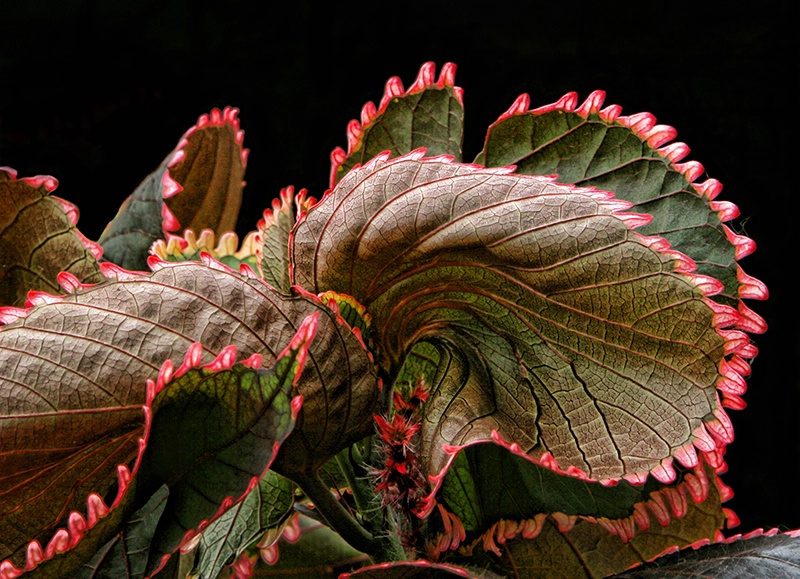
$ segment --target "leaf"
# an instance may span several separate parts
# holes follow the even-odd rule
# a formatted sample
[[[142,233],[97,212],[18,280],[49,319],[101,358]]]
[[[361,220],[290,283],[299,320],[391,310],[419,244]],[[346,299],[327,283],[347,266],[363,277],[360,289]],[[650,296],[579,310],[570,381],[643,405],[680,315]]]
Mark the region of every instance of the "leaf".
[[[227,232],[222,235],[217,243],[215,234],[210,229],[204,229],[198,238],[193,230],[186,230],[182,237],[171,235],[168,243],[161,239],[155,241],[149,250],[151,254],[162,260],[171,262],[192,261],[201,261],[201,254],[206,253],[212,258],[235,270],[239,270],[243,264],[254,271],[258,270],[256,251],[258,236],[257,232],[250,232],[242,242],[240,247],[238,236],[233,232]]]
[[[711,453],[706,426],[726,441],[728,421],[715,390],[726,343],[714,326],[714,314],[696,278],[680,270],[674,257],[644,243],[632,229],[643,217],[621,211],[628,205],[611,201],[607,195],[555,184],[552,180],[453,163],[441,158],[423,159],[417,153],[393,161],[384,156],[349,174],[295,227],[293,249],[295,283],[319,292],[330,289],[351,295],[370,311],[379,364],[391,374],[399,370],[407,353],[421,340],[433,344],[440,352],[439,371],[423,410],[420,455],[428,457],[427,474],[438,475],[450,458],[445,448],[493,440],[493,432],[538,462],[548,453],[562,470],[581,471],[594,481],[630,477],[638,481],[650,471],[667,480],[672,455],[693,453],[692,443]]]
[[[153,495],[150,500],[133,515],[113,538],[99,550],[91,560],[87,561],[75,575],[75,579],[131,579],[144,577],[149,550],[157,525],[167,503],[169,489],[165,484]],[[46,563],[39,572],[49,572]]]
[[[642,234],[663,236],[673,248],[696,260],[698,273],[710,276],[722,282],[725,289],[716,299],[724,304],[739,307],[741,294],[740,286],[747,283],[735,261],[754,251],[755,246],[751,240],[737,235],[724,223],[738,216],[738,210],[734,204],[714,200],[723,186],[714,178],[700,183],[694,181],[705,172],[701,164],[693,161],[680,163],[690,150],[684,143],[670,143],[677,133],[672,127],[657,124],[654,116],[648,113],[620,117],[621,107],[612,105],[600,110],[606,94],[597,90],[581,105],[577,107],[577,94],[569,93],[557,102],[531,111],[527,110],[529,100],[525,94],[489,128],[484,149],[476,161],[488,167],[516,165],[518,173],[543,175],[557,173],[560,182],[613,191],[616,197],[632,202],[634,209],[652,215],[653,221],[640,229]],[[740,323],[750,322],[743,329],[750,331],[767,328],[762,319],[746,310]],[[761,300],[767,296],[761,283]]]
[[[0,168],[0,253],[3,257],[0,272],[0,305],[20,306],[24,304],[28,291],[60,291],[57,275],[62,271],[68,271],[83,283],[94,283],[103,279],[96,260],[102,252],[99,246],[87,240],[76,228],[78,213],[73,205],[50,194],[57,186],[57,182],[53,177],[41,176],[17,179],[14,170]]]
[[[367,556],[351,547],[337,534],[326,526],[300,515],[300,528],[302,533],[296,542],[279,541],[278,560],[273,564],[265,564],[262,560],[257,563],[256,577],[283,577],[290,576],[296,579],[338,579],[341,573],[361,566],[369,560]]]
[[[292,389],[298,380],[308,354],[308,348],[316,333],[319,315],[315,313],[305,318],[297,332],[270,369],[261,369],[258,357],[234,364],[235,348],[227,348],[210,364],[198,368],[199,356],[190,351],[184,363],[171,377],[164,377],[165,385],[153,402],[153,422],[150,444],[142,460],[137,496],[147,497],[164,483],[170,488],[170,495],[156,531],[148,563],[148,572],[161,565],[163,558],[203,529],[207,524],[256,488],[275,457],[280,446],[293,429],[302,398],[292,399]]]
[[[244,133],[239,129],[238,109],[227,107],[222,111],[215,109],[199,117],[197,124],[184,134],[175,152],[167,164],[168,169],[165,181],[164,202],[177,220],[173,227],[165,223],[166,231],[175,231],[180,228],[198,231],[209,228],[218,236],[235,229],[242,199],[243,181],[248,151],[242,148]]]
[[[401,80],[395,76],[387,81],[384,95],[377,109],[371,101],[362,108],[360,123],[354,120],[349,123],[347,131],[348,151],[338,148],[331,153],[332,165],[330,188],[334,187],[354,166],[366,163],[384,151],[389,151],[392,156],[403,155],[420,148],[425,148],[430,156],[449,155],[460,161],[463,136],[463,102],[461,89],[454,86],[456,66],[450,62],[443,66],[438,79],[435,81],[435,63],[429,62],[421,67],[417,78],[408,90],[404,91]]]
[[[66,297],[38,296],[32,309],[16,311],[17,321],[0,328],[0,473],[0,513],[1,559],[11,558],[19,566],[24,564],[27,541],[37,538],[46,545],[57,527],[66,525],[70,510],[86,511],[86,499],[92,492],[104,496],[117,479],[117,464],[127,464],[136,458],[143,433],[146,380],[157,374],[163,362],[183,355],[195,340],[203,343],[203,361],[209,361],[232,343],[244,357],[258,352],[270,366],[309,314],[320,313],[318,333],[298,388],[305,401],[292,446],[285,443],[281,453],[295,449],[286,461],[308,470],[373,431],[371,418],[379,395],[374,367],[360,340],[321,303],[300,296],[285,297],[258,279],[247,278],[215,262],[186,264],[156,264],[159,269],[151,274],[133,274],[105,264],[105,272],[118,278],[90,288],[82,287]]]
[[[534,537],[525,538],[522,526],[505,524],[502,528],[493,528],[486,539],[478,540],[465,551],[469,556],[455,555],[451,558],[456,562],[466,560],[477,566],[488,566],[491,570],[510,578],[526,579],[554,577],[604,577],[656,556],[675,545],[684,546],[713,539],[724,521],[724,516],[720,508],[720,495],[716,485],[711,483],[707,499],[697,504],[690,500],[686,503],[686,515],[673,518],[663,527],[652,514],[642,509],[642,515],[649,519],[647,529],[639,531],[632,539],[625,541],[608,531],[604,526],[586,519],[579,519],[570,530],[560,531],[561,523],[550,517],[540,519],[536,529],[528,532]],[[713,471],[709,470],[709,476],[713,476]]]
[[[199,117],[198,122],[185,133],[176,147],[153,173],[148,176],[125,201],[116,215],[100,236],[99,243],[103,247],[106,260],[130,270],[146,270],[149,248],[156,240],[166,238],[168,233],[184,228],[200,231],[208,227],[218,236],[235,228],[242,195],[242,181],[247,153],[242,149],[243,133],[239,128],[238,109],[227,108],[221,112],[214,108],[210,114]]]
[[[262,245],[256,247],[258,263],[264,279],[271,285],[285,294],[290,293],[291,283],[289,260],[290,233],[296,222],[298,216],[305,212],[316,201],[312,198],[306,196],[306,190],[302,189],[295,195],[293,187],[288,187],[281,190],[279,198],[272,201],[272,209],[266,209],[263,213],[263,217],[258,223],[258,231],[262,240]]]
[[[477,571],[464,567],[441,563],[434,563],[424,560],[387,563],[365,567],[354,572],[343,574],[340,579],[356,578],[361,579],[443,579],[460,577],[470,579],[500,579],[500,576],[485,570]]]
[[[249,546],[258,541],[268,530],[281,528],[293,513],[294,495],[294,483],[272,471],[268,471],[256,487],[239,503],[224,513],[200,534],[194,570],[201,577],[214,578]]]
[[[615,576],[628,579],[655,577],[662,579],[680,579],[694,577],[708,579],[729,579],[741,577],[769,577],[775,579],[796,577],[800,568],[800,540],[796,531],[776,535],[777,528],[762,535],[760,531],[748,534],[749,538],[734,537],[733,539],[691,550],[686,549],[678,553],[667,555],[656,560]]]
[[[646,501],[649,492],[659,487],[653,484],[634,486],[624,480],[613,486],[605,486],[599,483],[562,475],[515,454],[496,444],[484,443],[470,446],[458,452],[443,479],[438,500],[462,522],[467,533],[482,532],[501,519],[518,520],[533,518],[538,513],[560,513],[617,519],[625,518],[633,514],[634,503]]]

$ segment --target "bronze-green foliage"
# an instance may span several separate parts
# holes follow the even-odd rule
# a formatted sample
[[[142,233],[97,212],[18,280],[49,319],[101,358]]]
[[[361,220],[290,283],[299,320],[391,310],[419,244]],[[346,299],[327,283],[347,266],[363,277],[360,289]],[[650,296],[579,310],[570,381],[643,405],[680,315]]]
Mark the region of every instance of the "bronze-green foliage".
[[[767,298],[766,288],[737,264],[754,246],[725,225],[739,214],[733,204],[716,200],[718,181],[698,182],[700,165],[683,161],[686,148],[649,114],[623,116],[596,91],[581,105],[574,94],[532,111],[524,94],[490,128],[475,163],[462,163],[464,99],[449,62],[437,77],[429,62],[408,90],[394,77],[378,105],[368,103],[348,128],[348,150],[334,150],[329,193],[284,190],[238,249],[235,233],[247,155],[235,108],[203,115],[127,200],[95,245],[77,232],[75,207],[50,195],[57,183],[51,177],[18,178],[12,169],[0,172],[0,239],[2,254],[0,329],[0,577],[164,577],[329,576],[348,571],[356,578],[609,576],[670,549],[719,541],[735,516],[721,505],[731,494],[719,478],[733,430],[726,408],[740,408],[754,348],[748,334],[764,332],[766,323],[741,300]],[[770,552],[783,571],[800,562],[797,539],[784,533]],[[704,570],[724,577],[720,555],[697,551]]]

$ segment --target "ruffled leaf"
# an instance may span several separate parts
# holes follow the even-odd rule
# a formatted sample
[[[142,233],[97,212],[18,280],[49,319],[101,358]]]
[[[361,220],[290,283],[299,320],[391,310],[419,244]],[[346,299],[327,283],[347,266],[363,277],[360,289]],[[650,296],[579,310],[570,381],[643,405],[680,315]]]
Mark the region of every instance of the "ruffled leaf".
[[[145,381],[158,373],[164,360],[181,358],[194,341],[204,344],[195,354],[206,363],[232,343],[244,357],[257,354],[270,366],[309,314],[318,313],[320,326],[298,389],[305,401],[292,446],[285,443],[282,452],[297,449],[285,459],[297,468],[310,469],[372,432],[371,418],[378,398],[376,371],[359,338],[322,303],[302,297],[285,297],[259,279],[247,278],[217,263],[161,264],[154,274],[133,274],[108,265],[104,270],[117,278],[60,298],[40,296],[36,304],[0,330],[0,438],[2,514],[0,534],[4,539],[0,559],[11,558],[19,568],[25,565],[27,542],[35,538],[46,546],[57,526],[66,526],[69,511],[86,512],[87,497],[93,492],[104,496],[117,479],[117,464],[129,464],[137,455],[145,421],[142,409],[146,402]]]
[[[648,527],[627,540],[609,532],[602,524],[579,518],[569,529],[565,528],[566,519],[559,520],[553,517],[541,517],[534,521],[516,523],[505,520],[491,529],[487,534],[465,550],[468,557],[456,554],[451,557],[455,562],[466,561],[477,566],[487,567],[503,576],[516,579],[535,579],[552,577],[599,578],[624,570],[632,565],[654,558],[669,549],[708,542],[718,536],[724,517],[720,508],[720,495],[716,485],[712,484],[705,502],[698,503],[688,500],[684,517],[672,519],[663,527],[652,512],[642,510],[641,514],[648,522]]]
[[[186,230],[182,237],[170,236],[169,242],[159,239],[150,247],[150,253],[160,259],[171,262],[192,261],[201,261],[202,254],[207,254],[212,258],[235,270],[239,270],[244,265],[257,272],[257,248],[259,237],[256,232],[251,232],[245,237],[240,246],[238,236],[233,232],[224,233],[218,240],[211,230],[205,228],[198,238],[193,230]]]
[[[429,62],[422,66],[417,78],[408,90],[404,90],[401,80],[396,76],[387,81],[384,95],[378,107],[369,101],[362,109],[360,121],[352,120],[347,129],[348,151],[338,148],[331,153],[332,165],[330,188],[334,187],[354,166],[366,163],[382,152],[389,151],[392,156],[404,155],[418,148],[425,148],[430,155],[446,154],[460,161],[463,138],[463,105],[461,88],[455,86],[455,65],[449,62],[443,66],[438,79],[435,78],[435,63]]]
[[[263,217],[258,223],[258,230],[262,243],[256,246],[258,264],[263,277],[268,283],[285,294],[290,293],[291,285],[289,250],[290,233],[298,218],[316,201],[312,198],[307,197],[305,188],[295,195],[293,186],[281,190],[279,198],[273,201],[272,208],[264,211]]]
[[[79,214],[73,205],[50,194],[58,185],[54,178],[45,176],[17,179],[14,170],[0,168],[0,254],[2,258],[0,269],[0,305],[19,306],[24,305],[28,290],[54,292],[60,291],[57,275],[64,270],[83,283],[96,283],[103,279],[96,259],[103,253],[100,247],[86,239],[75,227]]]
[[[146,178],[123,204],[115,217],[108,225],[99,240],[107,260],[130,270],[146,270],[148,251],[156,239],[166,239],[169,233],[184,228],[200,231],[207,228],[219,236],[235,228],[242,197],[243,177],[248,152],[242,149],[243,133],[239,128],[238,109],[227,108],[222,111],[215,109],[199,118],[197,123],[184,134],[176,147],[153,173]]]
[[[607,194],[554,184],[550,179],[508,174],[507,170],[485,169],[416,154],[390,161],[384,156],[349,174],[295,227],[293,251],[295,282],[318,292],[329,289],[350,294],[370,311],[380,364],[391,373],[398,371],[407,353],[420,341],[428,341],[440,350],[439,372],[423,410],[421,456],[428,456],[428,474],[437,475],[450,458],[445,448],[492,440],[493,431],[536,461],[548,453],[563,470],[578,469],[594,480],[639,477],[651,471],[664,475],[663,465],[693,442],[705,423],[716,426],[728,418],[720,410],[715,389],[726,342],[714,327],[714,313],[694,278],[677,271],[680,261],[644,242],[630,227],[647,220],[623,211],[628,204],[611,200]]]

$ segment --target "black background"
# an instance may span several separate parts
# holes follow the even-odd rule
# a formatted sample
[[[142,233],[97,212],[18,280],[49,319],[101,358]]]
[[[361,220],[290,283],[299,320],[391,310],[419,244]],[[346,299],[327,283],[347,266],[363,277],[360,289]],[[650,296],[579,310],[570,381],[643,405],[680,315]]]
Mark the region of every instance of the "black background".
[[[737,434],[726,455],[731,471],[722,478],[736,493],[728,505],[742,518],[742,533],[758,527],[800,528],[799,469],[798,298],[789,281],[797,253],[798,55],[795,30],[800,23],[791,2],[758,1],[744,8],[735,3],[627,2],[493,2],[469,10],[463,2],[326,4],[313,8],[304,2],[200,1],[3,0],[0,12],[0,165],[14,167],[21,176],[52,174],[61,182],[56,194],[77,203],[82,212],[79,228],[95,240],[122,200],[169,153],[200,114],[229,105],[240,108],[246,146],[251,150],[239,233],[249,231],[281,187],[292,184],[319,197],[327,187],[330,150],[346,145],[345,126],[367,100],[379,101],[386,78],[398,74],[409,87],[423,61],[458,64],[457,84],[465,89],[466,125],[465,159],[472,159],[481,147],[486,128],[521,92],[529,92],[533,106],[549,103],[573,89],[583,98],[596,88],[608,92],[607,104],[622,104],[625,114],[650,111],[663,123],[674,126],[708,173],[725,184],[721,199],[735,202],[743,213],[739,223],[759,248],[742,262],[746,271],[770,286],[770,300],[749,304],[768,321],[771,330],[756,339],[762,352],[754,362],[745,411],[730,411]]]

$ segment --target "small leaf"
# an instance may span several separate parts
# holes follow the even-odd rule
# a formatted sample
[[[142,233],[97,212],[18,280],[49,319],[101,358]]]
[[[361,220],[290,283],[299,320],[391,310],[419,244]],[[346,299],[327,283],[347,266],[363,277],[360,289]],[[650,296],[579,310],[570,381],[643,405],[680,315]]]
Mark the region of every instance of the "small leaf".
[[[362,108],[361,121],[351,121],[347,129],[348,151],[338,148],[330,155],[333,162],[330,187],[334,187],[355,165],[366,163],[384,151],[390,151],[392,156],[403,155],[420,148],[425,148],[429,156],[450,155],[460,161],[463,136],[463,105],[460,88],[454,86],[455,65],[448,63],[443,66],[438,79],[435,79],[435,66],[432,61],[423,65],[416,80],[408,90],[404,91],[401,80],[395,76],[387,82],[384,95],[377,109],[371,101]]]
[[[292,389],[302,371],[310,344],[316,332],[319,315],[313,314],[305,319],[285,350],[268,370],[232,362],[231,350],[223,351],[216,360],[205,366],[197,368],[181,366],[153,401],[153,423],[150,443],[142,463],[137,495],[148,498],[154,489],[165,483],[170,488],[170,495],[156,532],[148,563],[149,572],[161,564],[163,555],[169,554],[257,486],[281,445],[294,427],[297,408],[292,401]]]
[[[730,579],[742,577],[768,577],[772,579],[788,579],[797,577],[800,569],[800,539],[796,531],[777,535],[775,529],[762,535],[758,531],[751,534],[751,538],[737,538],[706,546],[693,550],[686,549],[678,553],[667,555],[615,576],[621,579],[644,579],[648,578],[671,579],[699,578],[708,579]]]
[[[58,186],[54,178],[45,176],[17,179],[15,172],[9,169],[0,169],[0,253],[2,260],[0,271],[0,305],[22,306],[29,290],[57,293],[61,291],[57,277],[60,272],[66,271],[83,283],[95,283],[103,280],[96,259],[101,253],[100,247],[87,240],[75,227],[79,213],[73,205],[49,194]]]
[[[135,512],[115,536],[75,573],[75,579],[140,579],[144,577],[149,549],[159,520],[167,503],[169,491],[166,485],[160,488],[142,508]],[[44,565],[42,571],[49,571]]]
[[[257,258],[263,278],[271,285],[286,295],[290,292],[291,285],[289,259],[290,233],[298,218],[316,201],[312,198],[307,198],[305,188],[295,195],[293,186],[281,190],[279,198],[272,201],[272,209],[266,209],[263,214],[263,218],[258,222],[258,230],[263,243],[257,247]]]
[[[250,232],[242,242],[240,247],[238,236],[233,232],[224,233],[217,243],[215,234],[210,229],[204,229],[198,238],[193,230],[186,230],[182,237],[171,235],[168,243],[161,239],[155,241],[149,252],[160,259],[171,262],[192,261],[201,261],[203,253],[237,271],[244,265],[254,271],[258,271],[256,251],[258,236],[257,232]]]
[[[240,502],[221,515],[217,520],[213,522],[200,534],[194,570],[201,577],[215,578],[225,565],[229,564],[247,548],[257,541],[269,530],[279,530],[293,513],[294,495],[294,483],[272,471],[268,471],[256,487]]]
[[[483,579],[501,579],[500,576],[485,570],[478,571],[455,565],[418,560],[419,561],[407,561],[388,563],[366,567],[351,573],[343,574],[339,579],[446,579],[450,578]]]
[[[146,270],[148,252],[154,242],[181,228],[199,231],[209,228],[218,236],[235,228],[242,197],[243,178],[247,152],[242,149],[243,133],[239,128],[238,109],[227,108],[222,111],[215,109],[199,118],[197,123],[184,134],[177,146],[153,173],[148,176],[126,200],[99,238],[106,260],[130,270]]]

